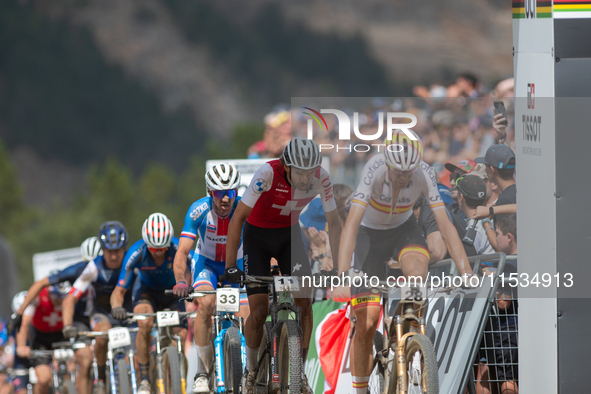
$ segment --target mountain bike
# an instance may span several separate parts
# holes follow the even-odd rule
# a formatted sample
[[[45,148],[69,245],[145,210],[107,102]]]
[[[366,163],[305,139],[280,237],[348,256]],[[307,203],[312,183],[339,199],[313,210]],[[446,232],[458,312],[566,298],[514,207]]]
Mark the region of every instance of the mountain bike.
[[[299,277],[283,276],[251,276],[247,275],[244,282],[249,286],[270,286],[271,302],[269,309],[270,321],[265,322],[263,337],[259,349],[256,371],[255,388],[257,393],[276,393],[280,392],[301,393],[304,375],[302,349],[303,333],[301,326],[301,308],[291,303],[291,292],[300,290]]]
[[[187,362],[183,352],[183,345],[181,336],[172,333],[172,327],[180,325],[182,320],[195,316],[195,312],[182,312],[166,310],[153,313],[127,313],[127,317],[132,321],[146,320],[152,318],[156,318],[154,325],[156,329],[151,332],[155,338],[156,352],[151,354],[150,366],[150,370],[155,372],[155,380],[152,376],[152,392],[160,394],[184,394],[186,390]],[[176,347],[172,344],[176,340]]]
[[[76,394],[77,392],[75,385],[75,372],[68,370],[67,364],[74,358],[74,351],[70,342],[59,342],[52,344],[53,350],[32,350],[29,357],[30,359],[39,358],[52,358],[50,365],[52,376],[52,382],[53,394]]]
[[[401,293],[400,300],[393,319],[389,319],[388,306],[388,296],[394,289],[383,284],[377,287],[372,287],[373,290],[384,294],[383,309],[383,321],[384,335],[382,341],[374,340],[376,351],[372,369],[377,368],[377,382],[370,388],[370,392],[375,393],[404,394],[420,393],[439,394],[438,370],[434,348],[426,333],[425,322],[423,318],[418,316],[416,306],[421,310],[425,307],[427,300],[426,287],[410,286],[400,287]],[[419,329],[410,329],[414,325]]]
[[[246,291],[229,287],[221,287],[215,290],[209,290],[195,291],[183,299],[190,302],[195,298],[211,295],[216,295],[216,311],[213,317],[214,321],[212,327],[212,346],[214,350],[215,358],[209,366],[210,376],[209,381],[214,393],[233,393],[237,394],[241,392],[240,387],[242,376],[246,363],[245,340],[243,334],[242,318],[234,316],[240,310],[240,294]]]
[[[137,394],[137,381],[134,357],[134,351],[131,346],[132,342],[130,333],[138,331],[138,328],[116,327],[105,331],[83,331],[78,333],[78,338],[92,338],[93,360],[92,368],[93,374],[93,394],[104,393],[104,384],[98,380],[98,366],[94,350],[95,338],[102,336],[108,336],[109,340],[107,355],[107,360],[108,380],[107,385],[110,390],[110,394]],[[129,361],[129,367],[126,358],[126,355]]]

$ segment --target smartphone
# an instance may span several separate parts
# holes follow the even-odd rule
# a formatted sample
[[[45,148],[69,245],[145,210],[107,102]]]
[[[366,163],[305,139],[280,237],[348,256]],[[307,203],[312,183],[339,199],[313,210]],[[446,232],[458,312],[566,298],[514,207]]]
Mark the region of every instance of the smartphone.
[[[501,124],[507,126],[508,124],[508,119],[506,111],[504,104],[504,102],[500,101],[495,101],[494,104],[494,110],[495,114],[502,114],[505,119]]]

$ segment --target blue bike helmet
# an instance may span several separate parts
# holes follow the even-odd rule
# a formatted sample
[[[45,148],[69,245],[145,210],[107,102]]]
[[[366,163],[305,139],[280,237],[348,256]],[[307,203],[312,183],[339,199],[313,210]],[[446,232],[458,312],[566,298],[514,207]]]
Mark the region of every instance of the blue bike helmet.
[[[118,221],[109,221],[104,223],[103,223],[99,231],[98,236],[102,249],[109,250],[114,250],[122,248],[126,246],[128,242],[128,233],[123,224]]]

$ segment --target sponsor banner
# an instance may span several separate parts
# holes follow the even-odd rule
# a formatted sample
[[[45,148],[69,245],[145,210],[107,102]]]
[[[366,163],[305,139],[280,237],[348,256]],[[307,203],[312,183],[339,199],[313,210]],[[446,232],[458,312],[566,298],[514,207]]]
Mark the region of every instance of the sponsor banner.
[[[34,280],[37,281],[47,277],[53,270],[62,270],[73,264],[83,261],[83,259],[80,253],[80,247],[65,249],[41,253],[37,253],[33,255],[33,264]]]

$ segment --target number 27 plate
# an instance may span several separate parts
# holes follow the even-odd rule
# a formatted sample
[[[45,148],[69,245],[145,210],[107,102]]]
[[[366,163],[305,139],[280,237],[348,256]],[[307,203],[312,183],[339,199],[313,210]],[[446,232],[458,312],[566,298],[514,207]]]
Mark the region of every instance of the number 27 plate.
[[[239,312],[240,308],[240,292],[238,288],[218,288],[216,291],[216,303],[217,311],[222,312]]]
[[[157,313],[157,323],[159,327],[172,326],[173,326],[179,325],[179,315],[177,311],[160,311],[158,312]]]

